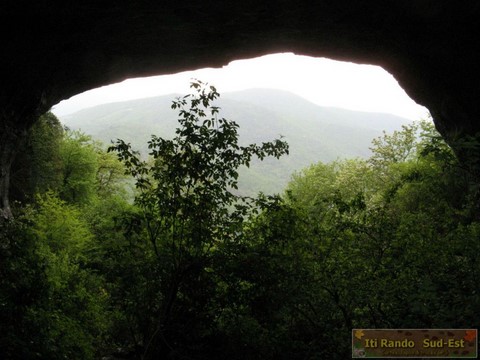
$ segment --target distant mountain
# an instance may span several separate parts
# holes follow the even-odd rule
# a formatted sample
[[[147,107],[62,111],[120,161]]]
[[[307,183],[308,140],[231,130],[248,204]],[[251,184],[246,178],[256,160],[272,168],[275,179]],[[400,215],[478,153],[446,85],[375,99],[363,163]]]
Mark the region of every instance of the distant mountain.
[[[409,123],[408,119],[389,114],[352,111],[338,108],[318,106],[296,95],[285,91],[268,89],[253,89],[222,94],[216,105],[220,106],[220,116],[236,121],[240,126],[240,140],[241,144],[258,143],[275,139],[281,135],[290,144],[290,155],[280,159],[266,159],[262,162],[252,163],[250,169],[242,169],[240,181],[240,192],[251,195],[260,191],[268,193],[281,192],[289,180],[292,173],[318,161],[328,162],[339,158],[368,157],[371,140],[381,135],[383,129],[389,132],[400,129],[401,125]],[[177,93],[171,95],[107,104],[93,107],[59,118],[65,125],[73,129],[79,129],[108,144],[112,140],[119,138],[131,143],[134,149],[147,153],[146,144],[151,134],[171,138],[177,125],[177,112],[170,108],[172,100],[179,96]]]

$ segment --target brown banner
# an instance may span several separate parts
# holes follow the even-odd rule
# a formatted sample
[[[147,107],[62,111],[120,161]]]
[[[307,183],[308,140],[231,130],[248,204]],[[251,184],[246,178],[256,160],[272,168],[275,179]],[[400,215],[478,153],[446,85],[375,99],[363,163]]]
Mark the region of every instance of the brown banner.
[[[477,348],[478,338],[477,329],[352,329],[352,358],[467,358],[477,358]]]

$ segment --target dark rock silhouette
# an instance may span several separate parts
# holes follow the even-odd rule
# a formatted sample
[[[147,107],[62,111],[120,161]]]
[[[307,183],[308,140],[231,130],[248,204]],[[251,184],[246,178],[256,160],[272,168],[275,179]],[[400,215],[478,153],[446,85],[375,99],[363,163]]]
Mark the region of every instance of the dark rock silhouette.
[[[463,161],[477,160],[477,147],[461,147],[458,139],[470,139],[480,133],[480,103],[477,98],[480,92],[479,51],[480,5],[477,1],[429,0],[401,1],[394,0],[336,1],[211,1],[132,1],[128,2],[87,0],[78,2],[6,0],[0,6],[0,42],[2,49],[0,60],[0,217],[9,217],[8,190],[9,165],[27,129],[39,115],[61,100],[86,90],[132,77],[164,74],[204,67],[219,67],[233,60],[287,51],[305,55],[379,65],[389,71],[412,98],[429,109],[440,132],[454,147]]]

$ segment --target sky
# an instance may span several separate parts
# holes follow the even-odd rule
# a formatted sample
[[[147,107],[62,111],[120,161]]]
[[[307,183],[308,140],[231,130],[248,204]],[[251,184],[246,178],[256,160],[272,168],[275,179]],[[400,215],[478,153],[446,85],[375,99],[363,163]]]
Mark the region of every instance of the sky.
[[[113,102],[177,93],[188,94],[190,81],[194,78],[215,86],[220,94],[228,92],[253,88],[269,88],[289,91],[319,105],[343,108],[353,110],[390,113],[412,120],[426,119],[429,113],[426,108],[415,103],[398,84],[394,77],[380,67],[341,62],[323,58],[314,58],[286,53],[269,55],[253,59],[234,61],[222,68],[215,69],[209,68],[175,74],[143,78],[129,79],[119,83],[91,90],[75,96],[54,106],[52,110],[59,117],[93,106]]]

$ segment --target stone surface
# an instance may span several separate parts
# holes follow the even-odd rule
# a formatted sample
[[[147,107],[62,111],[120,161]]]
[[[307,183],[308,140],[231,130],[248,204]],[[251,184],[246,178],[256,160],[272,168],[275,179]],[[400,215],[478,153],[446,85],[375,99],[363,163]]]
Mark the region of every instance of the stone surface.
[[[452,144],[458,136],[475,135],[480,131],[480,102],[477,98],[480,93],[480,76],[479,67],[480,1],[428,0],[373,0],[357,1],[337,0],[215,1],[211,0],[155,1],[85,0],[81,1],[29,0],[3,0],[0,6],[0,43],[2,47],[0,59],[0,132],[11,126],[28,127],[36,117],[61,100],[86,90],[132,77],[165,74],[205,67],[220,67],[235,59],[249,58],[275,52],[293,52],[298,54],[379,65],[389,71],[412,98],[429,109],[439,130]]]
[[[299,54],[380,65],[393,74],[413,99],[430,109],[441,131],[446,135],[451,131],[477,132],[479,127],[480,102],[476,100],[480,89],[479,59],[480,5],[477,1],[389,0],[352,1],[340,0],[295,1],[291,0],[267,1],[204,1],[188,0],[172,2],[160,1],[34,1],[7,1],[2,2],[0,15],[2,26],[0,34],[2,39],[0,107],[25,114],[42,112],[59,101],[86,90],[130,77],[170,73],[209,66],[219,67],[235,59],[247,58],[280,51],[292,51]]]

